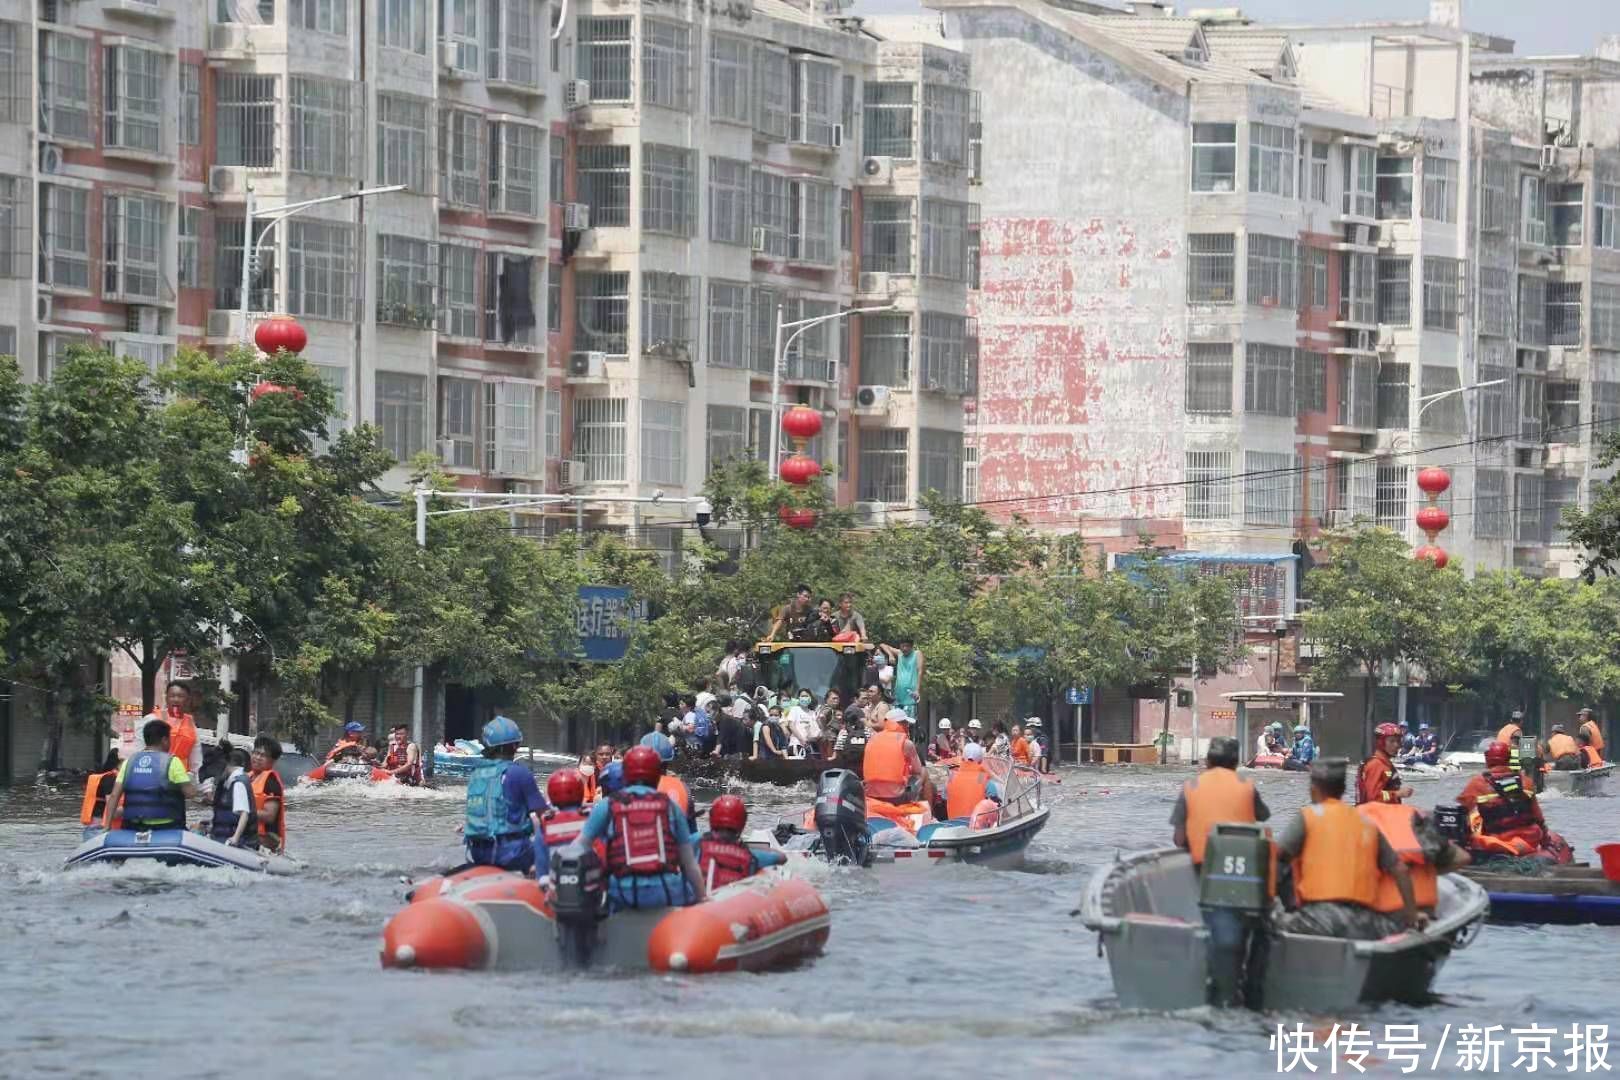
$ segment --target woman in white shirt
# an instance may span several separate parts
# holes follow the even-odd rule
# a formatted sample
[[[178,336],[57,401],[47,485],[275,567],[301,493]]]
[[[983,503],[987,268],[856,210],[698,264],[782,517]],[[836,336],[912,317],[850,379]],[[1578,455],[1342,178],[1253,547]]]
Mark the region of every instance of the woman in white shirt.
[[[794,703],[785,717],[791,747],[796,748],[796,756],[802,756],[810,751],[821,739],[821,727],[816,717],[813,694],[808,690],[801,689]]]

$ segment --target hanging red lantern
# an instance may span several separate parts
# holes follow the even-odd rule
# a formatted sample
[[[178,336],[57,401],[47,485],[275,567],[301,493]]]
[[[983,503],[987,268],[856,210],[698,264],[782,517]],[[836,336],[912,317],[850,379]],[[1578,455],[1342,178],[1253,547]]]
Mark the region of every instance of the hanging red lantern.
[[[823,421],[819,412],[805,405],[796,405],[784,413],[781,424],[783,429],[792,439],[807,441],[817,436],[822,431]]]
[[[821,474],[822,470],[818,462],[811,458],[802,454],[794,454],[783,460],[780,466],[780,473],[782,480],[791,485],[804,487]]]
[[[1418,487],[1431,496],[1436,497],[1447,490],[1451,483],[1449,475],[1442,467],[1426,467],[1419,471],[1416,480]]]
[[[807,530],[812,528],[817,524],[818,516],[815,510],[807,508],[797,508],[784,505],[779,509],[778,518],[787,527],[799,530]]]
[[[1429,560],[1436,569],[1443,569],[1447,566],[1449,559],[1445,550],[1437,546],[1431,545],[1425,545],[1414,551],[1414,560]]]
[[[254,339],[259,349],[272,356],[279,348],[294,354],[299,354],[306,347],[308,339],[306,331],[296,320],[284,315],[275,315],[259,323],[255,330]]]
[[[1449,514],[1442,508],[1433,505],[1421,507],[1417,512],[1415,519],[1420,529],[1430,536],[1447,528],[1449,524]]]

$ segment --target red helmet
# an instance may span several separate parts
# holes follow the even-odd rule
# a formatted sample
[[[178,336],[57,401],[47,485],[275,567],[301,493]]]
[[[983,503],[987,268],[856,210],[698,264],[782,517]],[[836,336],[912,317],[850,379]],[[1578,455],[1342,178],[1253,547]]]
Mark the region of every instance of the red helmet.
[[[1493,741],[1486,748],[1484,752],[1484,760],[1487,767],[1509,766],[1511,757],[1511,748],[1507,743],[1500,741]]]
[[[1378,725],[1375,729],[1375,735],[1379,738],[1390,736],[1401,737],[1401,731],[1396,723],[1386,722]]]
[[[746,805],[740,797],[727,794],[716,799],[709,809],[709,820],[712,828],[739,832],[745,827],[747,819]]]
[[[643,784],[649,786],[656,785],[663,772],[663,762],[658,752],[649,746],[636,746],[626,752],[622,761],[622,771],[627,784]]]
[[[555,806],[577,806],[584,801],[585,789],[584,780],[580,772],[572,768],[566,768],[553,773],[547,781],[546,792],[548,801]]]

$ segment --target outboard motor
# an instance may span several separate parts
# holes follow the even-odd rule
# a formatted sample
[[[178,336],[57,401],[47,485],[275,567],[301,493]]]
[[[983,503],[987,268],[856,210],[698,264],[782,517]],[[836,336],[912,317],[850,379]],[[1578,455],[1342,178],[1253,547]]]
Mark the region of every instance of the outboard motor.
[[[1275,890],[1272,841],[1262,825],[1224,823],[1213,826],[1206,842],[1200,880],[1199,904],[1209,931],[1209,982],[1211,1003],[1221,1008],[1246,1004],[1259,1009],[1260,990],[1264,968],[1264,935],[1254,932],[1264,921]]]
[[[868,830],[863,782],[854,772],[840,768],[823,771],[819,780],[814,809],[814,819],[820,839],[822,855],[830,861],[852,863],[863,867],[869,860],[870,834]]]
[[[578,850],[573,845],[551,851],[550,873],[553,891],[552,904],[555,916],[560,950],[565,964],[582,968],[589,965],[596,934],[596,924],[605,916],[606,880],[603,868],[594,850],[588,846]]]
[[[1444,804],[1435,806],[1432,818],[1435,829],[1448,840],[1467,849],[1471,840],[1471,833],[1467,813],[1462,806],[1455,804]]]
[[[1535,794],[1540,794],[1545,788],[1545,777],[1542,771],[1543,761],[1539,754],[1538,736],[1521,734],[1517,741],[1520,768],[1523,773],[1529,774],[1533,781]]]

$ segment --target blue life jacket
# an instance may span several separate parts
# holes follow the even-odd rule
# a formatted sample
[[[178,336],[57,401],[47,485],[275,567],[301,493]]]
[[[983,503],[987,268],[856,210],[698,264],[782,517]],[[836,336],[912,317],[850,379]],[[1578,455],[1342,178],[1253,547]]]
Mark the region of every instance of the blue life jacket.
[[[1294,760],[1304,764],[1309,764],[1314,760],[1316,753],[1313,739],[1308,735],[1302,735],[1294,744],[1291,754]]]
[[[480,763],[471,774],[468,785],[464,837],[468,839],[491,839],[505,836],[526,835],[532,832],[532,825],[523,809],[512,804],[506,795],[503,782],[506,773],[515,763],[509,760],[495,759]]]
[[[693,731],[694,737],[700,740],[707,740],[712,734],[714,725],[713,720],[706,710],[699,710],[694,714]]]
[[[232,792],[236,786],[241,786],[246,794],[248,810],[248,823],[242,835],[242,841],[256,843],[258,835],[258,816],[255,807],[251,782],[245,770],[229,782],[222,778],[216,783],[213,804],[213,814],[209,833],[215,841],[228,842],[235,834],[238,814],[232,811]]]
[[[185,804],[183,791],[169,780],[168,772],[171,755],[162,751],[147,749],[138,753],[131,759],[125,775],[123,803],[121,813],[126,829],[141,824],[162,825],[166,827],[184,828]]]

